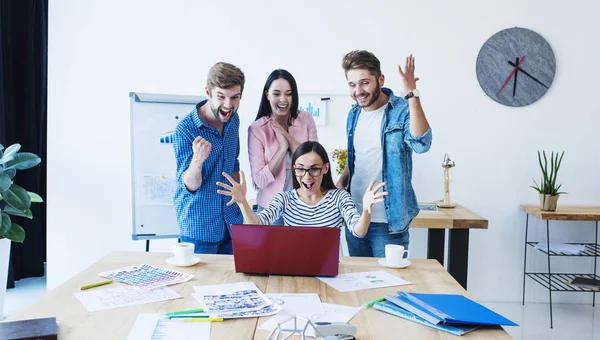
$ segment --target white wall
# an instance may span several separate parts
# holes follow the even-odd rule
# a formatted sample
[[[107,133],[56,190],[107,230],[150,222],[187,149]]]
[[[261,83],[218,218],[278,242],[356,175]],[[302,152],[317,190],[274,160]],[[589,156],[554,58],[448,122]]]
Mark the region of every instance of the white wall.
[[[382,1],[229,1],[55,0],[50,3],[49,26],[48,185],[48,285],[51,289],[113,250],[143,250],[143,242],[131,241],[129,126],[129,91],[181,94],[202,94],[207,69],[218,60],[234,63],[246,73],[247,83],[239,113],[242,120],[241,139],[246,140],[246,127],[253,121],[264,81],[273,68],[286,68],[295,76],[302,92],[347,93],[344,75],[339,63],[344,54],[353,49],[369,49],[380,58],[388,87],[401,90],[397,67],[409,53],[415,54],[423,105],[434,132],[434,144],[427,154],[414,156],[414,183],[420,202],[442,198],[441,160],[446,152],[457,162],[451,187],[453,200],[489,219],[489,230],[471,232],[469,271],[469,292],[484,301],[518,301],[521,297],[525,214],[519,212],[519,203],[536,203],[537,195],[530,187],[533,178],[539,178],[536,150],[567,150],[559,178],[569,195],[561,197],[559,204],[600,205],[598,129],[600,106],[597,99],[600,51],[595,34],[600,31],[599,6],[597,1],[573,1],[566,6],[542,0],[493,2],[471,0],[414,2]],[[498,30],[515,26],[530,28],[544,36],[553,47],[557,63],[556,78],[548,93],[538,102],[523,108],[508,108],[490,100],[479,87],[475,73],[475,61],[481,45]],[[557,239],[590,240],[593,235],[592,223],[562,223],[551,226]],[[346,112],[331,114],[331,126],[320,130],[320,137],[328,148],[344,146],[343,136]],[[554,269],[593,271],[591,259],[555,259]],[[426,232],[420,229],[412,232],[412,253],[425,256]],[[547,292],[528,281],[528,300],[547,301]],[[591,301],[588,294],[555,294],[555,301]],[[546,258],[538,254],[531,255],[530,269],[544,270]],[[542,222],[532,220],[532,236],[544,237]],[[168,250],[171,240],[151,243],[153,250]],[[241,157],[242,169],[249,170],[245,149]]]

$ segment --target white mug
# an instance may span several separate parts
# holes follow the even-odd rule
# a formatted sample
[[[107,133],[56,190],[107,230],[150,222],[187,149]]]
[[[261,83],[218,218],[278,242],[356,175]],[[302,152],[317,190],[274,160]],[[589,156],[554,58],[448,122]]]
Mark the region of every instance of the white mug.
[[[388,265],[400,265],[404,260],[404,254],[407,254],[406,258],[410,257],[409,256],[409,251],[405,250],[404,246],[400,245],[392,244],[387,244],[385,247],[385,253],[386,261]]]
[[[179,264],[183,264],[192,263],[193,257],[195,247],[193,243],[181,242],[183,243],[178,243],[173,245],[173,252],[175,256],[175,262]]]

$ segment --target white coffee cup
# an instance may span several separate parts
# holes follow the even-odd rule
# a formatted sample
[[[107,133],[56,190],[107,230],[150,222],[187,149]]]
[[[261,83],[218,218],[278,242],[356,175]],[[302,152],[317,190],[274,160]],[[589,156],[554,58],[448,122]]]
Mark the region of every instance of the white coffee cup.
[[[406,252],[408,259],[409,255],[409,251],[405,250],[404,246],[400,245],[392,244],[387,244],[385,247],[386,264],[391,265],[400,265],[404,260],[404,255]]]
[[[193,262],[193,256],[195,247],[193,243],[182,242],[177,244],[173,245],[173,252],[175,256],[175,262],[179,264],[185,264]]]

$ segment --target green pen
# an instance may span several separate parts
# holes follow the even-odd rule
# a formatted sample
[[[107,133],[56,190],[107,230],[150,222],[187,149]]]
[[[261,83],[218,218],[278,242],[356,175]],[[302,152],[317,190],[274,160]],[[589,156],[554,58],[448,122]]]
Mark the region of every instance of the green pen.
[[[109,284],[113,282],[112,280],[107,280],[105,281],[104,281],[92,284],[86,285],[80,287],[80,290],[84,290],[100,286]]]
[[[202,313],[205,311],[202,309],[192,309],[190,310],[185,310],[172,312],[166,313],[163,315],[168,316],[184,314],[191,314],[198,313]]]
[[[363,304],[363,308],[367,308],[372,307],[375,303],[384,301],[385,299],[385,297],[380,297],[382,298],[379,298],[368,303],[364,305]]]

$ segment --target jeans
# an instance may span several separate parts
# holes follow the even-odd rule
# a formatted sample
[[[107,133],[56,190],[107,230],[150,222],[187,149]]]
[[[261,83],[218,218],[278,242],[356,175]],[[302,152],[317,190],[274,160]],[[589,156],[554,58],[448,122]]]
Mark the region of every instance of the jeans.
[[[285,226],[283,216],[280,215],[280,217],[274,221],[271,225],[278,226]],[[258,204],[257,213],[257,214],[266,208],[259,205]]]
[[[385,257],[385,244],[393,244],[402,245],[407,251],[409,244],[409,229],[401,233],[396,233],[390,234],[389,232],[387,223],[378,223],[372,222],[367,233],[364,238],[358,238],[346,229],[346,239],[350,256],[365,257]]]
[[[187,242],[195,244],[194,252],[197,254],[225,254],[229,255],[233,254],[232,241],[229,232],[225,232],[225,237],[222,241],[214,242],[206,242],[193,239],[188,237],[180,236],[181,242]]]

